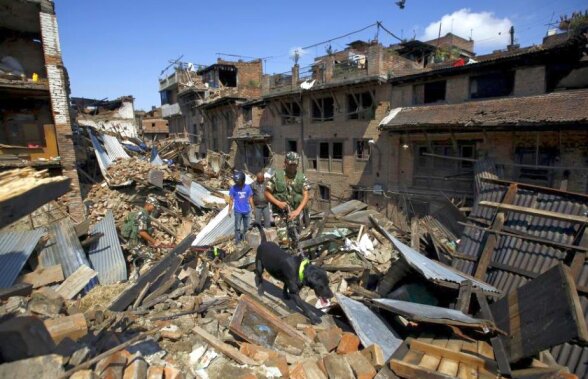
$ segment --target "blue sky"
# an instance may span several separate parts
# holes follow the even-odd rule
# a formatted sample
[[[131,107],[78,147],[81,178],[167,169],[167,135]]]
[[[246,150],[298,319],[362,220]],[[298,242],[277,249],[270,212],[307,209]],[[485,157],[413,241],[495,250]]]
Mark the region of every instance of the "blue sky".
[[[450,31],[465,37],[473,36],[477,54],[505,47],[509,26],[514,23],[517,42],[524,46],[540,43],[548,28],[547,23],[558,21],[560,15],[587,8],[584,0],[551,1],[547,0],[444,1],[406,0],[406,9],[400,10],[395,4],[395,0],[358,0],[318,1],[253,0],[247,1],[225,0],[221,2],[188,0],[103,0],[99,1],[77,0],[55,0],[64,62],[69,72],[73,96],[111,99],[124,95],[133,95],[136,99],[136,109],[146,109],[159,104],[158,79],[161,71],[171,60],[183,55],[183,60],[197,64],[210,64],[215,62],[220,52],[251,57],[269,58],[265,61],[265,72],[270,73],[288,71],[293,63],[289,56],[290,49],[311,45],[360,29],[379,20],[392,32],[403,38],[425,38],[437,35],[440,20],[443,34]],[[374,27],[360,33],[332,42],[332,48],[342,50],[348,42],[359,39],[373,39],[377,33]],[[306,50],[301,65],[309,64],[315,56],[324,54],[326,45]],[[387,45],[397,41],[381,30],[379,40]]]

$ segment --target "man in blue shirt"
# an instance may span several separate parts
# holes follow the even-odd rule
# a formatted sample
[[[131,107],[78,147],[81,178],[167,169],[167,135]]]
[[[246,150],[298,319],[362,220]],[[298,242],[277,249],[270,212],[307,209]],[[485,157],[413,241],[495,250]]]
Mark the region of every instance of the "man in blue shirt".
[[[233,177],[235,184],[230,188],[229,195],[229,204],[228,213],[231,218],[233,207],[234,205],[235,223],[235,238],[237,243],[241,242],[244,238],[249,226],[250,214],[254,206],[253,201],[253,192],[251,188],[248,184],[245,184],[245,176],[243,172],[239,171]]]

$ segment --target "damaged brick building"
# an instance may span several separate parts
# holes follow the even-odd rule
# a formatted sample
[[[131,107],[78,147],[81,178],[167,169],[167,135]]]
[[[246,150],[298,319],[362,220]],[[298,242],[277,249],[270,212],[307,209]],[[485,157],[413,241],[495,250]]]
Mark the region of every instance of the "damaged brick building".
[[[55,174],[63,174],[71,179],[71,189],[62,199],[73,217],[81,221],[83,215],[73,140],[69,102],[69,80],[62,61],[57,22],[53,2],[48,0],[35,1],[21,0],[1,0],[0,5],[0,164],[2,169],[31,166],[40,169],[48,169]]]

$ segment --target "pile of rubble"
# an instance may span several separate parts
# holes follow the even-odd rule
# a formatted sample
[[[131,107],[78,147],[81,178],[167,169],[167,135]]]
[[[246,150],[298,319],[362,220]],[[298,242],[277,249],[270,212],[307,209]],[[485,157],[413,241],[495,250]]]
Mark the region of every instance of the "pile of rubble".
[[[0,278],[0,353],[5,363],[0,365],[0,377],[226,378],[281,377],[301,378],[542,377],[583,377],[587,369],[583,363],[588,337],[584,313],[586,304],[585,245],[588,196],[504,181],[484,175],[471,214],[444,222],[431,215],[409,221],[397,214],[394,222],[356,199],[310,216],[310,226],[304,230],[293,254],[302,253],[311,258],[312,264],[326,271],[334,298],[324,304],[309,287],[299,293],[321,322],[313,325],[292,299],[284,299],[281,282],[264,273],[264,295],[260,295],[254,279],[255,253],[261,237],[255,228],[248,233],[246,242],[235,245],[232,240],[232,224],[222,191],[228,188],[229,174],[221,172],[213,177],[203,174],[183,175],[175,190],[172,182],[160,188],[141,181],[130,187],[111,187],[112,182],[92,185],[85,201],[89,220],[76,224],[67,218],[52,221],[47,214],[41,227],[25,231],[0,232],[0,266],[5,271]],[[127,261],[129,253],[118,230],[128,214],[141,208],[147,195],[155,195],[162,203],[160,216],[154,218],[155,238],[167,247],[158,249],[155,259],[137,267]],[[267,238],[289,247],[280,219],[275,227],[265,230]],[[115,161],[108,171],[123,170],[124,164]],[[535,209],[521,205],[534,195]],[[216,248],[227,255],[215,255]],[[132,269],[138,274],[128,279]]]
[[[128,159],[120,159],[113,162],[113,164],[108,167],[107,171],[108,175],[112,178],[111,185],[120,185],[129,181],[130,180],[140,182],[149,182],[149,175],[153,175],[152,171],[156,170],[161,173],[162,179],[164,181],[179,181],[179,172],[171,169],[167,166],[163,165],[157,165],[155,166],[149,162],[136,157],[132,157]]]

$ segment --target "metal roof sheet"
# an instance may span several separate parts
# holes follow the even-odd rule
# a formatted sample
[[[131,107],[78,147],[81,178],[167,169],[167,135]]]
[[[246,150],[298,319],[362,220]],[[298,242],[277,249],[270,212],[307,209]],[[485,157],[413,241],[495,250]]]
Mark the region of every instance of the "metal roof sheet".
[[[0,233],[0,288],[4,288],[11,287],[14,283],[16,279],[41,237],[47,231],[41,228],[30,231],[20,231]]]
[[[82,264],[91,267],[79,240],[69,219],[64,219],[49,226],[48,230],[49,234],[49,241],[39,255],[40,264],[44,267],[60,264],[62,268],[65,279],[73,274]],[[95,276],[86,286],[84,289],[85,293],[98,284],[98,280]]]
[[[91,233],[101,233],[104,235],[91,246],[88,252],[88,257],[93,267],[97,272],[100,284],[110,284],[126,280],[127,276],[126,262],[120,244],[112,211],[108,210],[106,216],[98,223],[91,228]]]
[[[364,346],[368,346],[372,344],[378,344],[383,351],[387,361],[403,342],[403,340],[386,321],[376,314],[365,305],[357,301],[338,293],[336,296],[337,300]]]
[[[192,246],[204,246],[213,244],[219,238],[231,235],[234,231],[234,221],[232,217],[229,217],[228,210],[228,206],[227,206],[222,210],[201,230],[193,241]]]
[[[189,189],[183,184],[176,185],[176,188],[179,193],[185,197],[189,198],[192,203],[197,206],[203,208],[211,209],[226,204],[226,201],[222,198],[215,196],[208,190],[197,182],[192,181]]]
[[[130,157],[126,152],[123,147],[119,140],[115,137],[107,134],[103,134],[102,137],[105,149],[112,161],[119,159],[129,159]]]

